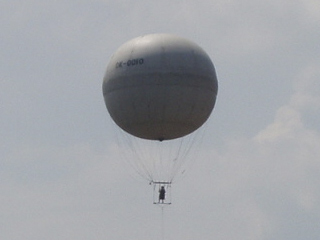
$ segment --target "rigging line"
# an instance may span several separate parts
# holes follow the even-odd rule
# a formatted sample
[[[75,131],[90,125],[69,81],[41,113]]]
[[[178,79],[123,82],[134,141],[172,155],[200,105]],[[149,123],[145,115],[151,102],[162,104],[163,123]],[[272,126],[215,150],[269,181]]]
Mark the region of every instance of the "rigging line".
[[[170,158],[168,162],[169,162],[169,167],[167,173],[168,178],[171,180],[174,170],[176,165],[179,160],[179,156],[180,154],[183,141],[183,138],[179,138],[181,139],[176,139],[174,143],[170,145]]]
[[[172,150],[174,143],[175,142],[170,142],[168,141],[164,143],[161,149],[161,162],[162,175],[165,181],[166,180],[167,182],[169,175],[170,177],[171,162],[172,154]]]
[[[136,156],[136,161],[132,158],[134,158],[132,154],[129,154],[126,159],[136,172],[145,179],[149,181],[153,180],[152,179],[152,176],[150,171],[143,162],[143,157],[145,156],[142,156],[141,151],[139,144],[136,139],[123,133],[122,132],[123,139],[126,143],[126,145],[130,147],[130,151]]]
[[[186,156],[188,152],[192,146],[192,142],[194,142],[196,137],[197,132],[196,132],[191,135],[184,137],[182,142],[181,143],[181,149],[179,151],[179,158],[185,159]]]
[[[186,150],[184,155],[189,157],[185,159],[181,166],[186,166],[188,163],[188,167],[189,167],[195,163],[194,158],[198,157],[198,153],[200,152],[201,145],[202,145],[205,133],[208,125],[205,123],[195,134],[190,140],[189,144],[190,144],[189,148],[187,149]],[[181,167],[180,167],[176,169],[176,174],[180,169],[181,171]],[[181,172],[185,172],[186,169],[185,169]],[[178,179],[181,180],[183,179]],[[191,155],[190,153],[191,151]]]
[[[156,201],[156,197],[155,199],[156,195],[155,197],[156,186],[157,185],[153,184],[153,203],[157,202]],[[151,185],[151,182],[150,183]]]
[[[137,174],[144,179],[146,179],[146,176],[142,174],[141,173],[133,163],[133,160],[128,160],[132,158],[130,156],[129,158],[128,148],[128,144],[125,143],[123,137],[121,137],[123,133],[118,130],[119,134],[115,134],[115,138],[118,146],[120,149],[118,149],[120,152],[120,159],[125,167],[129,166]]]
[[[153,158],[155,158],[155,161],[153,161],[154,173],[155,178],[159,181],[160,180],[165,180],[161,178],[165,177],[163,175],[165,167],[164,162],[165,164],[164,157],[164,150],[166,146],[167,145],[163,142],[155,141],[157,142],[153,142],[153,149],[152,153],[154,154]]]
[[[159,172],[159,176],[161,179],[162,180],[167,180],[167,175],[168,167],[168,158],[167,154],[164,154],[169,152],[169,150],[167,142],[161,142],[160,144],[159,142],[158,148],[159,164],[158,168]]]
[[[152,180],[151,179],[151,178],[146,171],[144,171],[142,166],[139,165],[139,163],[134,163],[134,161],[132,160],[128,160],[132,158],[132,153],[131,155],[126,157],[126,160],[127,162],[137,175],[148,181]]]
[[[159,142],[154,146],[156,146],[157,154],[156,168],[155,171],[158,175],[158,180],[165,181],[169,180],[168,179],[168,171],[170,171],[170,148],[172,144],[169,144],[171,143],[167,141],[165,142]]]
[[[150,149],[152,149],[152,143],[148,142],[145,140],[134,138],[133,141],[135,142],[136,148],[139,152],[139,162],[141,166],[142,166],[144,170],[148,175],[151,180],[153,180],[154,176],[154,170],[152,166],[149,163],[154,161],[150,160],[153,156],[150,156]]]
[[[131,158],[133,157],[131,153],[130,155],[130,152],[133,153],[135,152],[134,147],[133,148],[132,144],[129,139],[127,139],[128,137],[124,135],[122,135],[122,140],[124,141],[124,145],[127,146],[127,149],[123,149],[123,153],[124,151],[126,154],[125,159],[128,164],[129,162],[129,164],[136,173],[145,179],[147,179],[147,174],[143,174],[143,170],[142,172],[141,168],[138,163],[135,164],[133,159]],[[137,155],[136,153],[135,155]]]
[[[146,163],[149,158],[150,157],[139,155],[137,155],[138,160],[136,164],[137,164],[142,172],[144,172],[145,175],[148,176],[148,180],[150,181],[153,180],[153,175],[152,170],[148,167]]]
[[[181,138],[179,139],[175,139],[173,143],[168,146],[169,148],[168,150],[170,154],[167,157],[167,165],[166,178],[172,180],[172,177],[174,174],[176,166],[180,159],[179,157],[182,147],[183,139],[185,138]]]
[[[165,147],[161,149],[161,162],[162,174],[166,181],[168,180],[168,175],[167,173],[169,169],[170,169],[168,164],[169,160],[170,152],[170,145],[168,142],[166,147],[165,145]]]
[[[175,175],[176,177],[176,175],[178,171],[181,167],[186,161],[187,155],[186,153],[187,151],[190,147],[190,137],[185,137],[180,140],[180,143],[178,151],[176,154],[176,158],[173,164],[172,170],[170,178],[171,178],[172,181]]]
[[[155,142],[156,143],[152,145],[152,153],[156,155],[152,157],[154,158],[152,162],[153,164],[153,168],[154,178],[158,180],[161,180],[158,178],[162,175],[160,166],[162,165],[158,166],[160,164],[156,164],[160,161],[161,162],[161,150],[160,152],[161,147],[161,143]],[[159,161],[157,161],[158,159]]]
[[[184,140],[185,141],[183,149],[179,154],[180,155],[179,157],[180,159],[173,170],[172,179],[173,180],[177,174],[177,173],[181,168],[181,167],[186,165],[186,163],[191,161],[191,159],[195,156],[191,156],[190,154],[191,150],[195,151],[195,145],[198,145],[198,148],[201,144],[198,141],[199,138],[203,139],[204,131],[202,128],[191,135],[187,136]]]

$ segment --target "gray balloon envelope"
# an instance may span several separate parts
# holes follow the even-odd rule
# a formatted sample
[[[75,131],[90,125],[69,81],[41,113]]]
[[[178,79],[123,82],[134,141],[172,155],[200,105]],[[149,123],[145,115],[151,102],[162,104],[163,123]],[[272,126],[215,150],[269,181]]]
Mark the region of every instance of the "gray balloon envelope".
[[[130,134],[140,138],[160,141],[179,138],[191,133],[203,125],[210,115],[214,107],[218,89],[218,84],[214,66],[208,55],[196,44],[183,38],[169,34],[151,34],[132,39],[121,46],[112,57],[108,65],[103,82],[103,94],[106,105],[111,117],[118,126]]]

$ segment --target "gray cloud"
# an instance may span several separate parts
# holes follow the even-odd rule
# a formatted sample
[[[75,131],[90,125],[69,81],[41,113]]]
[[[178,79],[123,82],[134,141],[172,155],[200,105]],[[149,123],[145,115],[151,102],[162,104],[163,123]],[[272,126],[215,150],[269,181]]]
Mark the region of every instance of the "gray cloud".
[[[255,2],[250,0],[239,3],[235,1],[195,2],[104,1],[48,2],[35,1],[13,1],[1,3],[1,50],[0,62],[1,114],[0,118],[1,190],[0,206],[2,215],[0,229],[0,239],[96,239],[161,238],[161,209],[152,205],[152,189],[145,180],[130,176],[130,168],[120,161],[119,146],[113,133],[116,126],[111,122],[104,106],[101,90],[102,79],[108,60],[117,47],[131,38],[151,32],[172,32],[195,41],[207,51],[215,64],[219,80],[219,91],[217,105],[205,129],[205,134],[194,161],[182,179],[172,186],[173,205],[164,209],[164,235],[166,239],[193,239],[197,238],[238,239],[319,239],[319,157],[320,153],[319,112],[319,4],[313,0]]]

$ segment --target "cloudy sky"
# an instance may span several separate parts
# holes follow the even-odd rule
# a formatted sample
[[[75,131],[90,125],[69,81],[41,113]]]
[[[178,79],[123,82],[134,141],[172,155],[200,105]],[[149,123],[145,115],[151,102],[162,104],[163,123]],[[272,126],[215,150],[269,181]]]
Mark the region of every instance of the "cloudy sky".
[[[314,240],[320,238],[320,21],[320,6],[318,0],[282,0],[258,1],[254,0],[178,1],[123,0],[115,1],[103,0],[79,1],[1,0],[0,5],[1,30],[0,35],[0,87],[1,91],[0,142],[0,238],[13,240],[128,239],[210,239],[231,240],[235,239],[262,240]],[[172,186],[173,205],[162,209],[152,204],[152,189],[145,180],[132,176],[116,151],[117,143],[111,133],[115,127],[104,106],[101,87],[105,68],[112,54],[121,44],[134,37],[157,32],[174,33],[198,43],[211,57],[215,65],[219,82],[218,100],[214,111],[207,124],[201,146],[192,166],[182,180]]]

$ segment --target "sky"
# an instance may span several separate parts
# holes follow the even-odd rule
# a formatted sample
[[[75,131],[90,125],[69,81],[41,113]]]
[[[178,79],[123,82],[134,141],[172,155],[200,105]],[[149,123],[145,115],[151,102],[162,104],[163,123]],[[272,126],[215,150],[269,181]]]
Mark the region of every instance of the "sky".
[[[176,1],[80,0],[76,1],[2,0],[0,4],[0,87],[1,91],[0,140],[0,238],[14,240],[53,240],[152,239],[287,240],[314,240],[320,238],[320,47],[320,6],[317,0],[256,0]],[[121,160],[114,134],[115,124],[111,121],[104,104],[101,86],[106,67],[111,56],[121,44],[137,36],[158,32],[175,34],[194,41],[208,53],[215,66],[219,83],[219,91],[215,108],[207,123],[205,132],[193,164],[182,179],[172,186],[172,205],[162,208],[152,205],[152,189],[147,182],[132,175],[128,166]]]

